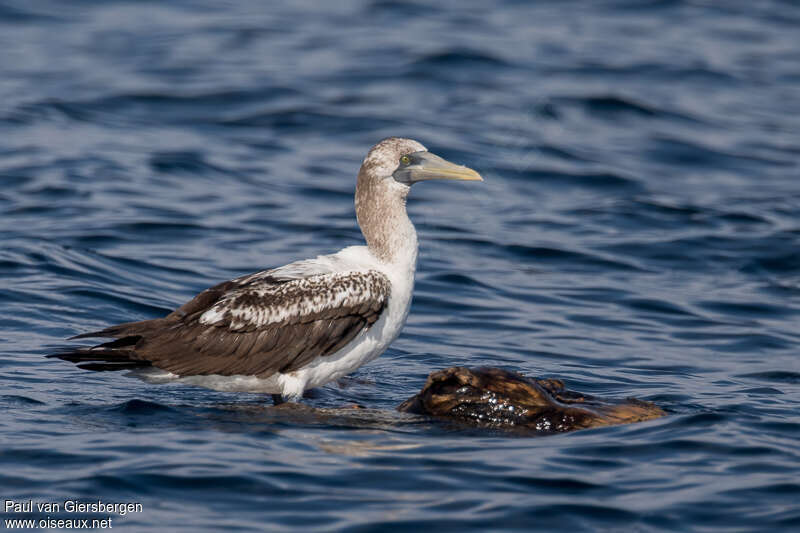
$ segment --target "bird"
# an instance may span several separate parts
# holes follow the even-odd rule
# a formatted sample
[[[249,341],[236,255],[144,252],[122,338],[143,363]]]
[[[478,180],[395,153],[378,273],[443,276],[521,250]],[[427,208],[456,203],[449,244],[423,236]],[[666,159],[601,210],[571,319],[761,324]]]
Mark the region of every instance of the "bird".
[[[478,172],[468,167],[454,164],[428,151],[419,141],[391,136],[375,144],[366,155],[358,172],[355,193],[355,215],[366,244],[238,277],[206,289],[164,317],[114,325],[98,331],[80,334],[70,339],[109,338],[114,340],[97,345],[72,348],[48,356],[78,364],[79,368],[96,371],[130,370],[143,371],[155,382],[175,381],[222,391],[270,393],[275,404],[299,400],[305,391],[341,378],[382,354],[401,332],[410,310],[418,252],[417,233],[407,214],[406,201],[412,185],[427,180],[484,181]]]

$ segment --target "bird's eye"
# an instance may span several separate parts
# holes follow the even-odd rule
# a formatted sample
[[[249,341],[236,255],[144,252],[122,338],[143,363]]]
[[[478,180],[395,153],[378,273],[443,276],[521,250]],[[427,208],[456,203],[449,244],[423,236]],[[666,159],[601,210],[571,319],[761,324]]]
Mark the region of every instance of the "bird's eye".
[[[404,165],[408,165],[410,162],[411,161],[409,156],[405,155],[400,158],[400,162]]]

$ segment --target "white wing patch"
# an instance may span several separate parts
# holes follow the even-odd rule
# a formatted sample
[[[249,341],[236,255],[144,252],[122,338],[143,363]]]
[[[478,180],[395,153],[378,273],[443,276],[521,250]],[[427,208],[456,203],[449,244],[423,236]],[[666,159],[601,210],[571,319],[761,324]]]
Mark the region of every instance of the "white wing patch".
[[[345,307],[356,308],[366,305],[380,305],[388,298],[390,291],[390,282],[383,274],[371,270],[320,274],[278,283],[263,279],[254,280],[245,287],[233,290],[200,316],[200,324],[228,327],[231,331],[244,331],[263,328],[273,324],[306,322],[322,318],[326,311],[335,310]]]
[[[311,276],[358,271],[363,271],[369,268],[374,259],[364,246],[353,246],[342,249],[335,254],[321,255],[315,258],[296,261],[283,266],[261,271],[234,279],[237,283],[246,284],[269,278],[273,280],[285,281],[295,279],[307,278]]]

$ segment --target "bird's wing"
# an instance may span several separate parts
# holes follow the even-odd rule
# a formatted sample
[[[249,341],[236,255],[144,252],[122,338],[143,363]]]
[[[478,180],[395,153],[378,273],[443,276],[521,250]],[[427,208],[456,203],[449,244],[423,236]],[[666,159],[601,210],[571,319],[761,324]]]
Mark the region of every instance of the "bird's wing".
[[[198,312],[203,313],[211,306],[238,290],[245,290],[258,284],[277,284],[290,281],[304,279],[309,277],[335,273],[347,269],[336,268],[335,256],[320,256],[316,258],[297,261],[283,266],[246,275],[221,283],[203,291],[170,314],[167,318],[181,318],[190,317]]]
[[[381,273],[370,270],[314,274],[304,277],[283,278],[270,276],[268,271],[222,284],[205,291],[167,317],[162,327],[143,332],[132,351],[132,358],[148,361],[155,366],[179,375],[203,374],[270,376],[276,372],[290,372],[307,364],[316,357],[334,353],[375,323],[384,309],[390,293],[390,281]]]

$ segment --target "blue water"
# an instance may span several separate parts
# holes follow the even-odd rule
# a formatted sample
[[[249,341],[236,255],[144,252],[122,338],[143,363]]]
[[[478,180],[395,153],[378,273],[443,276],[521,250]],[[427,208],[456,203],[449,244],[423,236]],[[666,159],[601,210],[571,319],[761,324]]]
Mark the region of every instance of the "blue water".
[[[122,531],[487,531],[779,531],[800,529],[800,8],[795,2],[606,1],[602,2],[336,2],[152,2],[12,0],[0,4],[0,493],[5,500],[139,502],[143,512],[111,517]],[[216,281],[360,243],[352,205],[355,174],[367,148],[387,135],[412,136],[443,156],[480,170],[486,183],[427,183],[415,186],[408,205],[422,243],[414,302],[405,332],[383,356],[342,382],[321,388],[304,404],[315,408],[360,404],[370,408],[350,417],[300,409],[274,413],[263,396],[148,384],[117,373],[90,373],[42,356],[65,345],[68,336],[116,323],[160,316]],[[670,413],[658,421],[529,439],[455,429],[391,411],[420,388],[429,372],[454,365],[491,365],[564,380],[575,391],[609,397],[633,396],[657,403]],[[6,513],[3,518],[47,515]]]

